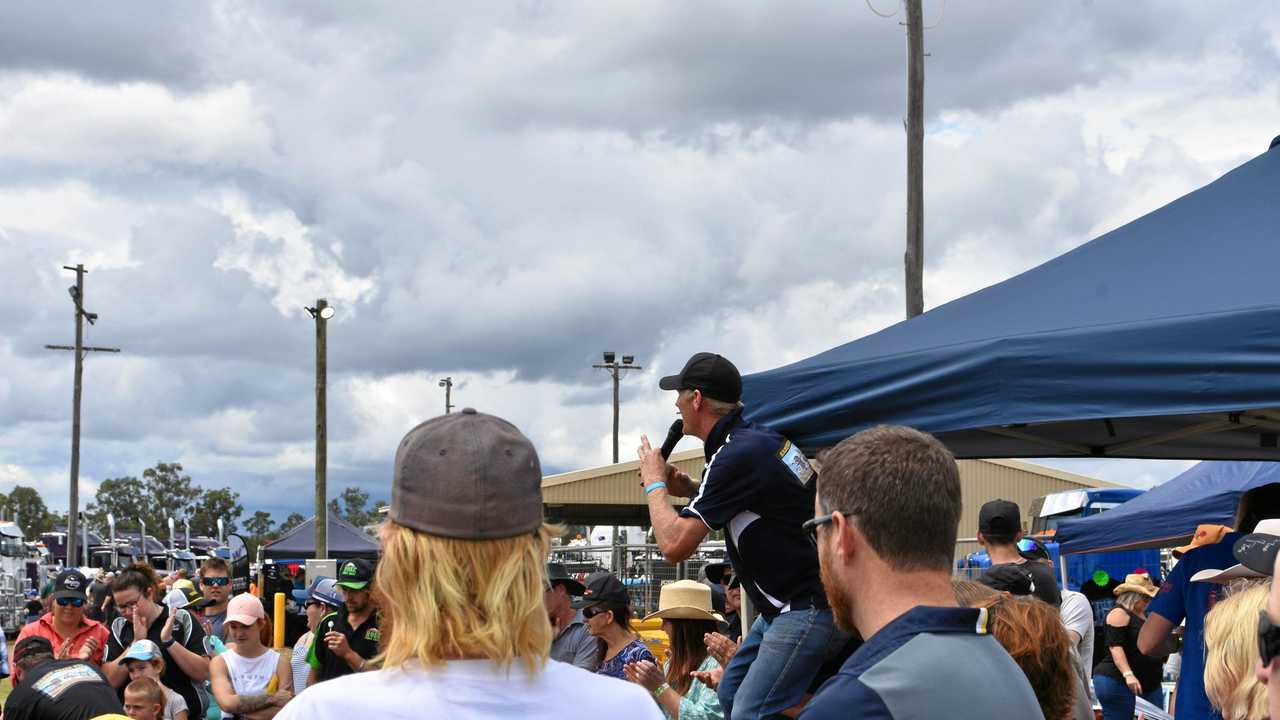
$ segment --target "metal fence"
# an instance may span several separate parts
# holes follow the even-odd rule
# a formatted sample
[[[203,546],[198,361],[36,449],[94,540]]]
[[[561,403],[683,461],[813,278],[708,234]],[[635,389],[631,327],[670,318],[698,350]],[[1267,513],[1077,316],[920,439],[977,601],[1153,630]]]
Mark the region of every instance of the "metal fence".
[[[689,560],[674,564],[667,562],[656,544],[622,545],[611,546],[599,545],[565,546],[552,548],[551,561],[563,564],[568,574],[580,580],[596,570],[609,570],[624,583],[630,596],[634,613],[638,615],[646,614],[657,609],[661,584],[683,579],[702,579],[705,565],[726,560],[724,542],[712,541],[703,543]]]

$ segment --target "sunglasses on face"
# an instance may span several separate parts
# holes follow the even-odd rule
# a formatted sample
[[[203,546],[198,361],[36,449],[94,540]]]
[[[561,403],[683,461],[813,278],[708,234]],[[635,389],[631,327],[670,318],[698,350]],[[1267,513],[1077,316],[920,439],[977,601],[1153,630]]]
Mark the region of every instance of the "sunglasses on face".
[[[1280,656],[1280,626],[1273,625],[1267,612],[1265,609],[1259,611],[1258,634],[1258,644],[1259,656],[1264,668],[1270,666],[1272,660]]]
[[[310,600],[304,603],[304,608],[308,609],[312,607],[322,607],[325,605],[321,601],[315,600]]]
[[[204,585],[214,587],[226,586],[230,581],[230,577],[206,577],[201,579],[201,583]]]
[[[57,605],[64,607],[74,607],[78,608],[83,606],[85,602],[84,598],[70,597],[56,598]]]
[[[584,618],[589,619],[602,614],[608,612],[608,608],[597,607],[593,607],[582,610]]]

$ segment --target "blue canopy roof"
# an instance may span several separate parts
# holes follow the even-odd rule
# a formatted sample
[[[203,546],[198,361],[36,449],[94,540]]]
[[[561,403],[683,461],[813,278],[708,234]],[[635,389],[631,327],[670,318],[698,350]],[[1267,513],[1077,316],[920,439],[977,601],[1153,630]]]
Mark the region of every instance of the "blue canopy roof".
[[[1211,459],[1280,459],[1276,438],[1280,421],[1280,151],[1274,148],[1200,189],[1029,271],[884,330],[785,367],[745,377],[744,398],[749,418],[772,426],[806,449],[830,446],[860,429],[887,423],[912,426],[936,434],[960,457],[1090,456]]]
[[[1280,483],[1280,464],[1268,462],[1202,462],[1174,478],[1111,510],[1082,519],[1064,521],[1059,524],[1055,536],[1063,553],[1072,553],[1180,545],[1189,541],[1199,524],[1219,524],[1232,526],[1240,498],[1247,490],[1273,483]]]

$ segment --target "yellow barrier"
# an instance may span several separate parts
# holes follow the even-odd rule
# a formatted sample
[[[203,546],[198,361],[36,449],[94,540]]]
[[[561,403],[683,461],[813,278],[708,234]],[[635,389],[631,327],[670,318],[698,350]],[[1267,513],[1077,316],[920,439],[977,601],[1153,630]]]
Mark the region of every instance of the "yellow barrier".
[[[285,594],[277,592],[274,596],[273,629],[273,648],[280,649],[284,647],[285,637],[285,617],[286,598]]]
[[[657,618],[647,621],[636,619],[631,620],[631,627],[648,647],[660,664],[665,662],[670,651],[670,642],[666,633],[661,630],[662,620]]]

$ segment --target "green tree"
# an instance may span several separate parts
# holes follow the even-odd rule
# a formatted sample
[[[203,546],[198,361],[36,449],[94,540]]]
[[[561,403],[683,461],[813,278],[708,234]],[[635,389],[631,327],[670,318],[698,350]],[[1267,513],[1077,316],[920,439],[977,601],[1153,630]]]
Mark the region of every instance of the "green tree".
[[[282,535],[304,523],[306,519],[301,513],[293,512],[285,520],[278,529],[278,534]]]
[[[342,512],[339,503],[338,499],[330,499],[327,506],[329,512],[340,517],[342,516]]]
[[[357,487],[351,486],[343,490],[340,497],[344,507],[343,515],[347,521],[358,527],[367,524],[367,515],[365,511],[369,498],[369,494]]]
[[[238,521],[244,510],[239,501],[240,495],[227,487],[204,491],[198,499],[190,516],[190,522],[193,533],[217,537],[217,518],[223,519],[226,532],[230,533],[236,530]]]
[[[148,505],[145,485],[136,477],[128,476],[117,478],[106,479],[100,484],[93,501],[86,508],[86,514],[90,527],[104,532],[108,526],[106,518],[108,513],[114,516],[118,529],[138,529],[137,519],[139,515]],[[149,530],[158,526],[148,524]]]
[[[146,512],[139,512],[146,520],[149,529],[165,527],[165,519],[172,516],[175,520],[191,516],[195,509],[196,500],[201,494],[201,489],[193,484],[190,476],[182,474],[183,466],[179,463],[160,463],[143,471],[143,479],[145,486],[146,502],[140,509]]]
[[[40,534],[51,530],[55,521],[55,517],[48,509],[38,491],[33,487],[18,485],[8,495],[8,506],[9,516],[13,517],[23,531],[24,535],[27,539],[37,539]]]
[[[245,522],[245,527],[246,531],[256,538],[261,539],[265,538],[270,535],[274,523],[269,512],[257,510],[252,517]]]

